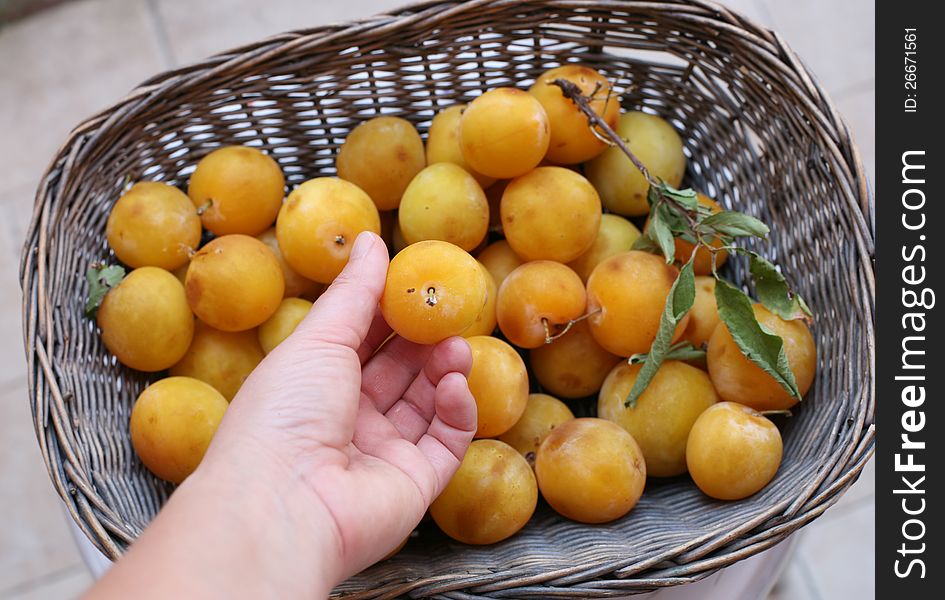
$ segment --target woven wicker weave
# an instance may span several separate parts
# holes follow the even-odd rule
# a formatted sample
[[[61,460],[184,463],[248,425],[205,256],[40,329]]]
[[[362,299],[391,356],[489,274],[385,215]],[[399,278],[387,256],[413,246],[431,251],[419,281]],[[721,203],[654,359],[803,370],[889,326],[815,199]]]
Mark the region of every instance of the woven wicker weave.
[[[815,311],[820,368],[813,388],[794,418],[781,423],[786,445],[783,466],[771,486],[747,500],[723,504],[704,497],[686,478],[648,482],[647,493],[632,514],[607,526],[586,526],[562,519],[543,506],[522,533],[491,547],[470,547],[453,543],[427,525],[402,553],[345,583],[338,591],[360,598],[415,596],[450,598],[509,597],[606,597],[692,581],[773,545],[824,512],[851,485],[874,450],[873,332],[874,299],[872,199],[850,131],[797,57],[777,35],[715,4],[694,1],[542,0],[477,0],[470,2],[432,1],[358,22],[284,34],[151,79],[114,106],[76,127],[42,180],[21,263],[29,389],[37,436],[54,485],[81,529],[105,554],[116,558],[156,513],[172,488],[151,476],[136,459],[129,443],[128,420],[133,399],[152,377],[123,368],[104,350],[93,324],[82,316],[87,266],[110,257],[104,238],[105,220],[127,180],[161,180],[183,185],[199,158],[221,144],[257,144],[279,160],[291,185],[332,172],[336,149],[354,125],[381,112],[403,115],[424,131],[436,110],[499,85],[527,86],[539,72],[567,60],[597,68],[617,84],[625,109],[644,108],[669,118],[685,139],[690,182],[727,205],[760,217],[772,226],[771,240],[760,249],[786,269]],[[728,276],[743,282],[744,266],[734,263]]]

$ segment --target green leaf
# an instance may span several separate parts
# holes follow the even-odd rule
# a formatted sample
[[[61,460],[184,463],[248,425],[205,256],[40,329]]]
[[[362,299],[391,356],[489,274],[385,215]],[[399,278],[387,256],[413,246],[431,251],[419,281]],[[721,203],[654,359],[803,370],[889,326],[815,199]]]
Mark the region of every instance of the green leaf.
[[[688,341],[679,342],[671,346],[663,360],[678,360],[682,361],[699,360],[705,358],[706,354],[705,350],[695,347]],[[633,354],[628,360],[631,365],[645,362],[649,356],[649,353]]]
[[[690,211],[698,211],[701,205],[698,201],[696,191],[690,188],[679,190],[661,181],[660,190],[661,194],[672,199]]]
[[[645,390],[667,356],[672,347],[672,338],[678,323],[690,311],[695,299],[695,286],[692,259],[683,266],[668,294],[657,334],[643,365],[625,402],[626,407],[633,408],[638,398]]]
[[[750,360],[770,375],[795,398],[801,399],[793,373],[790,368],[781,338],[765,330],[758,322],[754,314],[751,302],[747,295],[724,280],[716,279],[715,294],[719,314],[742,353]]]
[[[91,318],[95,313],[108,291],[118,285],[125,276],[125,272],[124,268],[118,265],[104,266],[106,265],[94,265],[87,270],[86,276],[89,286],[89,295],[85,307],[85,315]]]
[[[770,230],[763,222],[756,218],[736,211],[721,211],[705,218],[700,224],[702,230],[708,233],[715,233],[735,237],[753,237],[766,238]]]
[[[792,291],[785,278],[777,269],[775,265],[755,252],[750,252],[750,270],[755,286],[755,290],[759,300],[764,306],[783,319],[787,320],[802,319],[810,319],[812,314],[808,306],[801,296]]]
[[[636,239],[631,248],[633,250],[638,250],[660,255],[662,252],[660,247],[650,236],[646,231],[641,236]]]
[[[658,208],[651,213],[651,217],[647,227],[648,233],[654,241],[658,244],[667,264],[672,264],[675,258],[675,242],[673,234],[671,230],[667,225],[663,218],[662,211]]]

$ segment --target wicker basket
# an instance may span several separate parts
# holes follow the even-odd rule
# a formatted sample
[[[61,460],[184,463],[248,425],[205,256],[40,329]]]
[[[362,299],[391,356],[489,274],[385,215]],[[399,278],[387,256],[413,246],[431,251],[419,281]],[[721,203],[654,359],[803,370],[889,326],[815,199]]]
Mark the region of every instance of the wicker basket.
[[[834,106],[780,37],[719,6],[700,1],[544,0],[477,0],[469,2],[430,1],[358,22],[284,34],[151,79],[114,106],[76,127],[40,184],[20,267],[30,396],[36,433],[53,482],[79,527],[108,557],[117,557],[153,517],[172,489],[142,468],[129,443],[128,421],[133,398],[153,377],[119,366],[100,342],[94,324],[82,316],[88,264],[111,258],[103,235],[108,212],[128,179],[185,183],[197,160],[220,144],[257,144],[279,160],[291,185],[333,172],[335,150],[355,124],[380,113],[402,114],[424,131],[436,110],[499,85],[527,86],[539,72],[568,60],[599,69],[618,86],[625,109],[646,109],[670,119],[685,139],[690,183],[730,206],[763,218],[774,230],[762,250],[786,268],[815,311],[820,368],[813,388],[794,418],[781,422],[785,440],[784,462],[773,484],[749,499],[725,504],[707,499],[685,478],[648,482],[647,493],[632,514],[607,526],[586,526],[559,517],[543,505],[522,533],[492,547],[464,547],[425,525],[402,553],[343,584],[337,592],[360,598],[409,596],[446,598],[607,597],[693,581],[773,545],[824,512],[854,481],[874,449],[874,343],[873,207],[859,154]],[[746,269],[734,260],[728,276],[744,282]]]

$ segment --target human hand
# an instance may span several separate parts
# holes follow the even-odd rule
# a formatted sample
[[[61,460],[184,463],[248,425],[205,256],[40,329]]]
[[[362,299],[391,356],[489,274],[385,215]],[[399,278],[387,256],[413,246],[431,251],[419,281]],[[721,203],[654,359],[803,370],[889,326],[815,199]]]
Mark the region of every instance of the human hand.
[[[197,473],[212,473],[241,479],[246,494],[261,484],[277,490],[299,534],[325,536],[324,522],[335,552],[320,558],[332,562],[329,572],[339,581],[382,558],[406,538],[457,469],[476,428],[476,407],[465,380],[472,363],[469,347],[461,338],[450,338],[435,346],[420,346],[397,336],[384,344],[391,332],[376,308],[385,282],[388,257],[382,240],[369,232],[358,237],[345,270],[319,299],[295,332],[264,359],[235,396]]]

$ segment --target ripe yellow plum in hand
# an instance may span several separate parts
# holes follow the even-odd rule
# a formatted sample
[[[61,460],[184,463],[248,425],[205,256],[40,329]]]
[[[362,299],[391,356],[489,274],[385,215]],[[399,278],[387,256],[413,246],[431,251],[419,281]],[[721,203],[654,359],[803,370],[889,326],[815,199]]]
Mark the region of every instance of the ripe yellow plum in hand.
[[[408,245],[391,260],[380,305],[384,318],[397,334],[418,344],[433,344],[452,336],[461,334],[477,319],[487,302],[488,286],[480,264],[468,253],[448,242],[430,240]]]
[[[485,335],[491,335],[497,326],[496,308],[497,298],[497,286],[494,279],[485,266],[480,263],[481,269],[486,282],[487,292],[487,300],[482,310],[475,320],[461,335],[466,338],[474,336]]]

